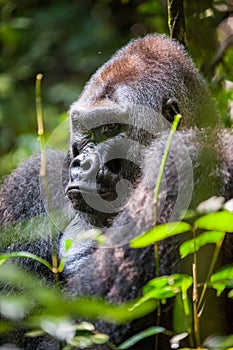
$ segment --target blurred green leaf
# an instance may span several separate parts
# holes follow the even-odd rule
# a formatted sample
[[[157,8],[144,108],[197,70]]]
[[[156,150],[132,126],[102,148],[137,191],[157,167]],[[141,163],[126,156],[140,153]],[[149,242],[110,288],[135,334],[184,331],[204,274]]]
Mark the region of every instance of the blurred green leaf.
[[[93,298],[79,298],[70,300],[57,288],[54,286],[49,287],[41,282],[42,281],[31,274],[13,266],[9,270],[9,266],[7,264],[0,267],[0,277],[1,283],[6,284],[8,287],[20,289],[24,294],[35,306],[30,312],[30,327],[38,328],[43,321],[59,317],[81,316],[90,319],[94,319],[101,318],[109,322],[123,323],[128,322],[134,319],[142,317],[151,312],[157,307],[157,303],[153,300],[147,301],[142,305],[138,305],[137,301],[132,301],[119,305],[113,305],[101,299]],[[38,314],[36,306],[40,308],[40,312]],[[41,313],[42,310],[46,310],[45,314]],[[18,295],[14,295],[17,301]]]

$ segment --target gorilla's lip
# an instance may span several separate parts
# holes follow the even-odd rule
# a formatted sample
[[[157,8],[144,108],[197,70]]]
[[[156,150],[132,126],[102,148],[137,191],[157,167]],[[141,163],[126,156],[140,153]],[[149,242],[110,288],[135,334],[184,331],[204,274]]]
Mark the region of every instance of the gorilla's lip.
[[[78,196],[81,194],[87,195],[100,196],[105,199],[108,199],[116,196],[116,193],[110,189],[108,188],[100,188],[95,189],[84,187],[75,186],[71,186],[67,188],[66,193],[69,196],[67,197],[74,196]]]

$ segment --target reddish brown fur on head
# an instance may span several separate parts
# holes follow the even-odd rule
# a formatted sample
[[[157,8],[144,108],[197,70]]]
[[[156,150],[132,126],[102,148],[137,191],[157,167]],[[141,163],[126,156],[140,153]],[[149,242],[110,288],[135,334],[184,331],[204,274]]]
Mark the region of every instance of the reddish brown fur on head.
[[[164,101],[174,97],[177,100],[180,110],[184,117],[183,125],[196,125],[209,124],[209,120],[212,120],[216,114],[215,108],[203,81],[191,60],[182,46],[176,41],[170,39],[163,35],[150,35],[134,40],[120,50],[104,65],[93,75],[76,104],[90,108],[107,105],[114,103],[118,105],[141,105],[149,107],[161,114]]]

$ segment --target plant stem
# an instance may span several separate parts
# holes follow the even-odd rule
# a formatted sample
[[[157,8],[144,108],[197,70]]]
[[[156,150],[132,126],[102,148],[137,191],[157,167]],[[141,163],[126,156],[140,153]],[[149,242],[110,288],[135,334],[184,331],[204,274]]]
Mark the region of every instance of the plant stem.
[[[154,203],[155,207],[154,214],[154,222],[156,226],[157,220],[157,210],[159,191],[161,186],[163,174],[165,169],[166,163],[168,157],[169,151],[173,137],[176,131],[180,121],[182,117],[181,114],[177,114],[174,116],[174,120],[171,126],[170,132],[169,133],[167,142],[163,156],[160,166],[158,176],[156,180],[156,183],[154,193]],[[159,259],[159,244],[155,242],[154,249],[155,255],[156,277],[160,276]],[[157,309],[157,325],[158,325],[160,321],[161,311],[161,306],[159,302],[159,305]],[[155,350],[158,349],[158,335],[156,335],[155,338]]]
[[[181,114],[176,114],[174,118],[174,120],[171,127],[167,142],[162,160],[160,166],[155,188],[154,193],[154,203],[156,207],[157,207],[159,191],[161,186],[162,179],[166,163],[168,157],[169,151],[173,137],[176,131],[180,121],[182,117]],[[157,219],[157,218],[158,217],[154,218]]]
[[[44,128],[43,121],[42,105],[41,98],[41,83],[43,78],[43,74],[37,74],[36,79],[36,112],[37,116],[38,132],[39,139],[41,151],[41,165],[40,174],[42,178],[45,178],[46,172],[46,161],[45,142]]]
[[[183,5],[183,0],[167,0],[168,18],[169,33],[171,38],[175,38],[181,42],[185,47],[187,47],[187,43],[185,27],[185,21]]]
[[[110,349],[114,350],[118,350],[118,347],[114,344],[111,342],[109,341],[106,343]]]
[[[49,188],[46,176],[46,147],[44,130],[43,115],[42,109],[41,90],[41,83],[43,78],[43,74],[37,74],[36,79],[35,93],[36,105],[36,110],[38,129],[38,133],[40,145],[41,153],[41,163],[40,174],[47,199],[48,199],[48,206],[49,212],[51,215],[52,211],[51,197],[49,192]],[[54,273],[55,279],[58,283],[58,262],[56,248],[56,244],[55,229],[53,224],[51,222],[52,255],[52,272]]]
[[[198,293],[197,278],[197,267],[196,263],[193,263],[192,267],[193,275],[193,309],[194,327],[194,333],[196,346],[198,347],[200,343],[200,335],[199,324],[199,320],[197,312]]]
[[[192,265],[193,281],[193,312],[194,330],[195,344],[198,348],[200,344],[200,336],[199,321],[197,309],[198,299],[198,287],[197,268],[197,262],[196,243],[196,233],[195,226],[193,230],[194,246],[194,260]]]
[[[206,280],[203,286],[203,287],[200,298],[198,303],[197,308],[198,317],[200,317],[203,309],[203,304],[204,304],[203,300],[204,300],[208,285],[209,280],[212,274],[221,249],[223,241],[225,237],[225,234],[222,239],[217,243],[214,251],[210,266],[208,272]]]

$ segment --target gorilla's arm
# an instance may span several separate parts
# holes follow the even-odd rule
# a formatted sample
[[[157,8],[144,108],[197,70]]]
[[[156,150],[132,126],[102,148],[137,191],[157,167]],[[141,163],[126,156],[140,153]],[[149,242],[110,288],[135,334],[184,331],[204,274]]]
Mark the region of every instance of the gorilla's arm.
[[[61,183],[59,188],[55,180],[57,172],[64,162],[64,154],[56,151],[48,151],[46,155],[47,160],[46,165],[47,172],[45,181],[48,183],[48,193],[46,194],[40,174],[40,156],[33,156],[22,164],[5,179],[1,187],[0,198],[0,219],[1,231],[0,242],[1,252],[14,252],[23,251],[31,253],[50,262],[52,257],[52,233],[54,236],[55,243],[59,236],[59,225],[53,227],[52,216],[49,210],[48,203],[48,196],[53,196],[51,206],[55,213],[59,212],[63,209],[65,209],[67,214],[69,207],[63,208],[58,207],[62,204],[59,200],[60,192],[64,190],[62,183],[62,178],[60,178]],[[16,263],[28,268],[32,271],[36,271],[42,276],[51,279],[52,277],[48,269],[32,259],[25,259],[19,258]],[[66,215],[57,215],[58,222],[63,219]],[[54,188],[56,185],[56,196],[54,196]],[[61,169],[61,172],[68,172],[66,165],[66,171]],[[64,177],[63,182],[67,181]]]

